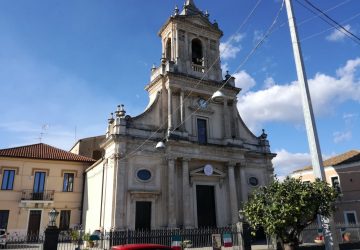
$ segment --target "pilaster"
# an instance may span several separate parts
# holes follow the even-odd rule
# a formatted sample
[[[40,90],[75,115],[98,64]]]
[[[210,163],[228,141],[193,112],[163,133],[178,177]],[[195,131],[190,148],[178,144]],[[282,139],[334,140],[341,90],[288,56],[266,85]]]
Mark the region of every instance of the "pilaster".
[[[230,163],[232,162],[228,163],[228,167],[229,187],[229,196],[230,200],[231,218],[231,223],[234,224],[238,222],[238,206],[235,181],[235,176],[234,171],[235,163]]]
[[[190,189],[189,182],[189,163],[190,159],[184,158],[182,160],[182,167],[183,193],[183,218],[184,228],[190,228],[191,226],[191,217],[192,215],[190,207],[190,192],[189,187]]]
[[[176,198],[175,189],[175,158],[168,158],[168,228],[175,228],[176,226],[176,217],[175,196]]]

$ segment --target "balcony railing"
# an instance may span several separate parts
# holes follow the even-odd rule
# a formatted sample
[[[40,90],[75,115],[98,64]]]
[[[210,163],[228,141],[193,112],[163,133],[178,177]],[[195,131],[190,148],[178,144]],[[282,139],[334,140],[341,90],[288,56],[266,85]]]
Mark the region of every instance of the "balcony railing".
[[[205,72],[205,67],[201,65],[195,64],[193,62],[192,67],[193,71],[203,73]]]
[[[34,201],[53,201],[54,197],[54,190],[46,190],[42,192],[35,192],[32,190],[23,190],[22,193],[21,200]]]

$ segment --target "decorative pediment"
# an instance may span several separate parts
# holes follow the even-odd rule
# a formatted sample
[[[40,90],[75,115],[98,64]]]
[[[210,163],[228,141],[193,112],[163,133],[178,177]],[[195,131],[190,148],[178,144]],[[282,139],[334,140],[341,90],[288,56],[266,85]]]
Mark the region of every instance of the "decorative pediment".
[[[224,178],[226,177],[226,173],[223,172],[215,168],[214,167],[211,175],[209,175],[205,174],[205,166],[203,166],[203,167],[195,169],[190,172],[190,177],[196,176],[200,176],[215,177]]]
[[[200,106],[197,104],[193,104],[187,107],[189,108],[189,109],[193,111],[196,111],[198,113],[211,114],[215,113],[213,112],[215,111],[208,106],[205,108],[198,107]]]
[[[197,180],[201,180],[204,181],[208,180],[215,181],[219,183],[220,187],[222,187],[223,182],[227,174],[217,169],[212,167],[212,166],[208,164],[204,166],[191,171],[190,174],[190,185],[193,185],[193,182]]]

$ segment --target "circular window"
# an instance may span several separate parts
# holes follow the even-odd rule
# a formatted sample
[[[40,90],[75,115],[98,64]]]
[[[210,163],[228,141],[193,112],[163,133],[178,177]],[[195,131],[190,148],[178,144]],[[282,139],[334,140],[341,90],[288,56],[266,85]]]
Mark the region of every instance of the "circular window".
[[[257,186],[259,183],[257,178],[255,177],[250,177],[249,180],[249,184],[252,186]]]
[[[140,169],[137,173],[137,176],[140,180],[145,181],[146,181],[150,180],[151,176],[151,172],[149,170],[143,169],[141,171]]]

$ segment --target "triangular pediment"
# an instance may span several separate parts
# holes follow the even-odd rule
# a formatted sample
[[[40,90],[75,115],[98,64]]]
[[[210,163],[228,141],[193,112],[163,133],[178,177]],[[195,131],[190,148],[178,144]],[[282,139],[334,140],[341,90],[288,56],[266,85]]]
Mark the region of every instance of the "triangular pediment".
[[[191,171],[190,174],[190,176],[209,176],[218,177],[222,178],[226,176],[226,173],[223,172],[215,168],[213,168],[213,171],[211,175],[209,175],[205,174],[205,166],[201,167]]]

